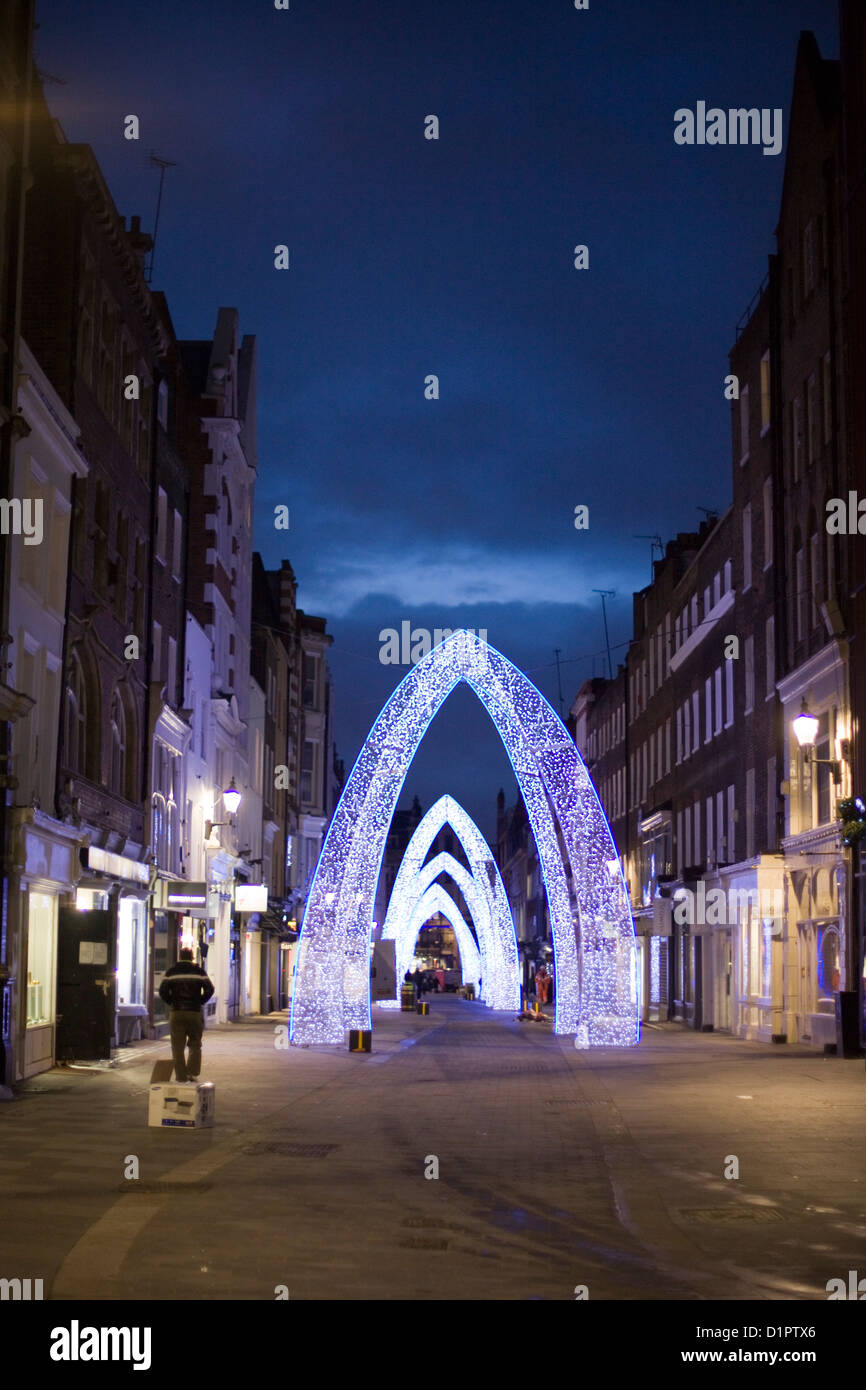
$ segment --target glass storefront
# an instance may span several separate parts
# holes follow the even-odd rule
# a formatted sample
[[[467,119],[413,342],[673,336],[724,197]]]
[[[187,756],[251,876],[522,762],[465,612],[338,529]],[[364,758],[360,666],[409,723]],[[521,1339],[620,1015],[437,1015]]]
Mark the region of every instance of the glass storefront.
[[[147,958],[147,901],[131,897],[121,897],[118,904],[117,973],[117,1005],[145,1005]]]
[[[52,1023],[55,1016],[55,967],[57,951],[57,899],[51,895],[30,891],[28,907],[28,948],[26,1002],[26,1027],[37,1027]]]

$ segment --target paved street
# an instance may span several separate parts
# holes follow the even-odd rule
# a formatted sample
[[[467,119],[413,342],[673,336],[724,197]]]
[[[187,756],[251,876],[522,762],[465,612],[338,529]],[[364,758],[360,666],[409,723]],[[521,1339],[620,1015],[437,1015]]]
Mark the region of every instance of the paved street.
[[[111,1071],[54,1070],[21,1087],[18,1100],[0,1106],[0,1191],[4,1192],[0,1276],[42,1277],[50,1299],[271,1299],[281,1283],[293,1299],[573,1299],[575,1285],[587,1285],[590,1299],[824,1299],[826,1280],[866,1266],[866,1078],[863,1063],[664,1028],[648,1028],[636,1051],[579,1052],[543,1024],[521,1023],[470,1002],[434,998],[429,1017],[377,1011],[373,1054],[359,1057],[337,1049],[276,1049],[279,1015],[206,1032],[203,1076],[216,1084],[216,1126],[195,1132],[148,1129],[145,1116],[150,1067],[168,1048],[146,1046]],[[133,1154],[140,1158],[141,1181],[124,1181],[124,1163]],[[739,1158],[739,1181],[722,1177],[728,1154]],[[428,1155],[439,1158],[439,1180],[424,1178]]]

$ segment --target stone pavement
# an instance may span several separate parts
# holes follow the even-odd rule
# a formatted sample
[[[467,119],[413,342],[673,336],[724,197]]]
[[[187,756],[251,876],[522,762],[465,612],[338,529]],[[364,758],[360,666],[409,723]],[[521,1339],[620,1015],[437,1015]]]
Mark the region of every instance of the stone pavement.
[[[206,1030],[203,1076],[216,1084],[216,1124],[210,1131],[156,1130],[145,1125],[150,1068],[168,1044],[107,1070],[56,1069],[19,1088],[17,1100],[0,1106],[0,1277],[41,1277],[50,1299],[272,1299],[281,1284],[293,1299],[574,1299],[576,1285],[587,1285],[590,1299],[826,1299],[826,1281],[855,1269],[866,1275],[865,1064],[667,1027],[646,1028],[639,1049],[580,1051],[545,1024],[521,1023],[475,1003],[434,996],[429,1017],[375,1010],[374,1053],[354,1056],[341,1048],[277,1049],[274,1036],[285,1014]],[[122,1176],[130,1154],[140,1159],[140,1182]],[[739,1161],[739,1180],[724,1179],[732,1155]]]

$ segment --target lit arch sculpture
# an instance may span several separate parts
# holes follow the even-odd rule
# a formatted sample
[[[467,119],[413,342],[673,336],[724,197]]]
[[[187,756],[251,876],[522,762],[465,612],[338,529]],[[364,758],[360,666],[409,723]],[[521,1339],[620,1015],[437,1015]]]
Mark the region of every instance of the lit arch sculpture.
[[[507,973],[510,962],[502,962],[496,941],[492,939],[491,902],[482,885],[450,853],[441,853],[428,863],[411,879],[407,878],[401,897],[395,902],[396,882],[391,898],[382,937],[396,941],[397,978],[401,981],[408,965],[400,965],[403,960],[410,961],[419,927],[412,937],[415,907],[441,874],[448,874],[460,891],[469,910],[476,937],[480,960],[480,986],[477,993],[489,1006],[506,1008],[507,1004],[491,1004],[491,998],[500,998],[505,994],[499,977]],[[519,1004],[519,985],[516,979],[517,997]],[[516,940],[513,960],[516,966]]]
[[[332,819],[316,868],[303,919],[292,1005],[291,1040],[296,1045],[344,1043],[346,1030],[371,1028],[369,969],[373,905],[387,834],[411,761],[434,716],[457,684],[464,680],[476,693],[492,719],[515,771],[538,850],[552,925],[556,982],[555,1032],[573,1034],[578,1045],[630,1046],[639,1041],[634,929],[626,888],[611,832],[584,763],[561,720],[528,678],[481,638],[459,629],[434,649],[408,673],[384,706],[361,750]]]
[[[482,960],[483,998],[489,1007],[500,1010],[518,1009],[520,1005],[520,971],[516,932],[501,874],[486,840],[473,820],[455,798],[445,795],[434,803],[416,827],[404,854],[392,889],[382,933],[383,938],[398,937],[398,925],[408,917],[414,900],[443,872],[448,872],[462,893],[475,925]],[[446,825],[450,826],[463,849],[470,867],[470,873],[451,855],[440,855],[425,865],[425,859],[437,835]]]
[[[411,960],[413,947],[420,931],[428,920],[437,913],[444,916],[454,932],[460,957],[463,984],[473,983],[477,993],[482,976],[481,954],[467,922],[453,897],[442,884],[434,883],[418,898],[397,940],[397,968],[398,990]]]

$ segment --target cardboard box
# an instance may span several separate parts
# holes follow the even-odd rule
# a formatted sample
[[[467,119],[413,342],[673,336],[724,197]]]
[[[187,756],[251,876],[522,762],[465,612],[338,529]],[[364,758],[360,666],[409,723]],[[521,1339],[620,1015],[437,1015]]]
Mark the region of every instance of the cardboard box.
[[[155,1127],[198,1128],[213,1126],[216,1091],[212,1082],[187,1082],[187,1083],[153,1084],[149,1088],[148,1126]]]

